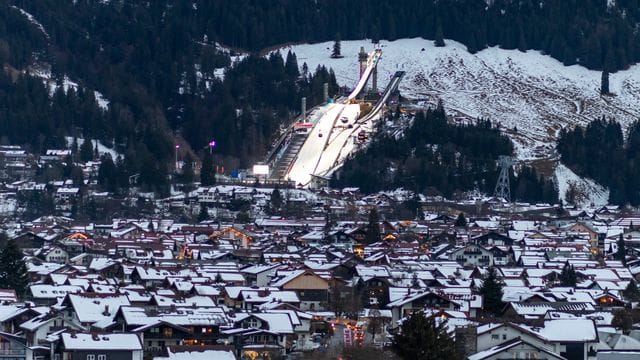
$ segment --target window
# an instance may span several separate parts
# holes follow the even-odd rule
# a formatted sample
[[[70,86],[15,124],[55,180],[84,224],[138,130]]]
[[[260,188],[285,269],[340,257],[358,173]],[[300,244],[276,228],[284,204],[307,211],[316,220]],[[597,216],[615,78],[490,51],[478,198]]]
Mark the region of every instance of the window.
[[[95,360],[95,355],[91,354],[86,356],[86,360]]]
[[[507,339],[507,335],[505,334],[503,334],[502,337],[503,340],[506,340]]]
[[[154,327],[150,329],[150,332],[153,333],[159,333],[160,331],[161,330],[157,327]]]
[[[98,355],[98,360],[106,360],[107,357],[106,354],[100,354],[102,355]]]
[[[497,334],[492,334],[491,337],[492,340],[499,340],[499,335]]]
[[[167,327],[165,328],[164,328],[163,332],[163,336],[166,337],[172,337],[172,328]]]

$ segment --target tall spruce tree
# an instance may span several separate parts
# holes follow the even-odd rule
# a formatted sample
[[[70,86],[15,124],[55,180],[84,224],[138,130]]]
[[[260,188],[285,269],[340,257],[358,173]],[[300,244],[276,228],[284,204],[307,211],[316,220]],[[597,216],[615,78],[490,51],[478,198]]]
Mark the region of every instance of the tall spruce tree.
[[[92,142],[91,140],[85,137],[85,138],[79,149],[79,155],[81,162],[85,162],[89,161],[93,159],[94,153],[93,149]]]
[[[273,211],[279,211],[282,206],[282,196],[278,187],[275,187],[271,194],[270,199],[270,205]]]
[[[210,186],[215,185],[216,181],[215,176],[215,171],[213,161],[213,157],[208,151],[204,156],[202,161],[202,165],[200,173],[200,180],[202,186]]]
[[[609,86],[609,72],[606,70],[602,71],[601,82],[600,94],[603,95],[607,95],[610,93]]]
[[[438,21],[438,23],[435,35],[434,45],[437,47],[443,47],[445,46],[443,30],[442,25],[440,21]]]
[[[335,39],[332,51],[331,57],[334,58],[341,58],[343,57],[341,53],[341,40],[340,33],[337,33]]]
[[[381,240],[381,235],[379,225],[379,215],[376,209],[371,209],[369,213],[368,219],[367,232],[366,236],[367,244],[371,244],[377,242]]]
[[[620,234],[617,242],[617,246],[616,259],[622,262],[623,265],[626,266],[626,247],[625,242],[623,236],[623,234]]]
[[[466,227],[467,225],[467,221],[464,215],[464,213],[460,212],[454,224],[457,227]]]
[[[622,294],[624,298],[630,301],[639,301],[640,299],[640,291],[638,288],[636,281],[632,279],[627,286],[622,292]]]
[[[479,291],[483,298],[483,310],[486,312],[495,316],[501,316],[504,305],[502,301],[503,291],[503,284],[499,280],[497,276],[497,271],[494,267],[490,267],[482,285]]]
[[[403,359],[420,360],[425,360],[458,359],[459,357],[456,350],[455,343],[452,338],[448,335],[445,322],[436,323],[435,317],[425,318],[423,311],[416,311],[409,318],[402,323],[399,334],[394,337],[392,348],[395,353]]]
[[[10,240],[6,242],[6,243],[0,255],[0,288],[7,289],[14,289],[18,297],[22,298],[26,293],[29,282],[26,265],[23,259],[23,253],[17,246],[14,241]]]
[[[575,287],[577,283],[577,276],[573,266],[571,265],[567,262],[564,266],[560,275],[560,282],[562,286],[571,287]]]

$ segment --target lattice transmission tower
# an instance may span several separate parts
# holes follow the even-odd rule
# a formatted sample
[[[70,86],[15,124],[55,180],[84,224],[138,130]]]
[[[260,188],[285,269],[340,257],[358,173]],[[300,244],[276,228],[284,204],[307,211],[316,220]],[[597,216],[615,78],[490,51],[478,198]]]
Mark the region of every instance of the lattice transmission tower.
[[[509,170],[514,163],[512,158],[508,156],[500,156],[498,162],[501,169],[499,177],[494,190],[494,196],[498,198],[502,198],[509,202],[511,201],[510,193]]]

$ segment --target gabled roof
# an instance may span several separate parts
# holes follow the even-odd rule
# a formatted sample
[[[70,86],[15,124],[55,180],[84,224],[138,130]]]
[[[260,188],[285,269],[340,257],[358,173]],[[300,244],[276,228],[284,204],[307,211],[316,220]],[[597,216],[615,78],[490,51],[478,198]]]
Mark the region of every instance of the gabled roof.
[[[557,354],[549,351],[545,349],[517,337],[511,340],[505,342],[501,344],[488,349],[469,356],[466,358],[469,360],[480,360],[487,359],[493,357],[502,352],[506,351],[519,345],[525,344],[532,347],[536,349],[540,352],[548,355],[550,359],[555,359],[562,360],[567,359]]]

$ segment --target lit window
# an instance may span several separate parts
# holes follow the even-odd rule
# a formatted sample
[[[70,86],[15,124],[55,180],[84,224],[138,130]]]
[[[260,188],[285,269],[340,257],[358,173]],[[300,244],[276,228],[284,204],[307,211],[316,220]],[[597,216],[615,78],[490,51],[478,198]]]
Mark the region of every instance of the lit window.
[[[102,355],[98,355],[98,360],[106,360],[106,358],[107,358],[105,354],[100,354]]]
[[[91,354],[89,355],[87,355],[86,360],[95,360],[95,355]]]

